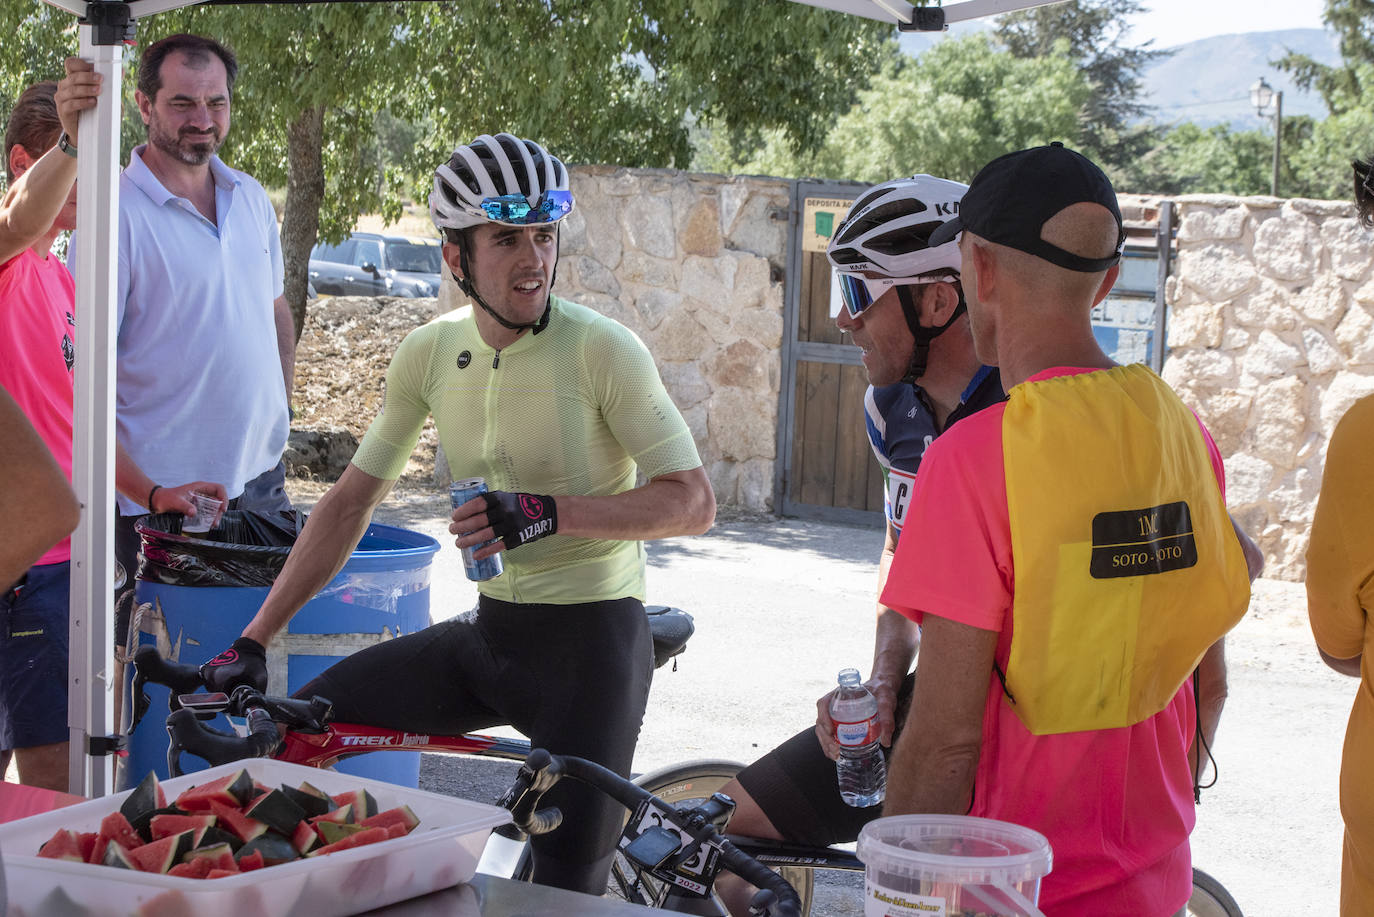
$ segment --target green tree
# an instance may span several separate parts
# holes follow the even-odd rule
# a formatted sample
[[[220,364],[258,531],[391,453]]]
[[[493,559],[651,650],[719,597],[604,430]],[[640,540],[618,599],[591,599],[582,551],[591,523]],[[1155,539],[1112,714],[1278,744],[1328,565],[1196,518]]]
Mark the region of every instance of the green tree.
[[[424,199],[433,167],[456,145],[484,132],[503,130],[538,138],[568,161],[645,166],[687,165],[690,155],[689,112],[742,137],[757,129],[777,129],[800,150],[817,147],[835,113],[847,109],[866,81],[889,28],[878,23],[778,0],[742,4],[721,0],[448,0],[444,2],[392,2],[188,7],[138,23],[141,46],[178,30],[213,35],[234,48],[242,64],[225,159],[268,185],[287,185],[283,232],[288,298],[302,323],[308,253],[317,236],[338,237],[365,211],[398,216],[403,198]],[[0,7],[33,52],[0,59],[0,93],[33,77],[60,73],[60,57],[76,48],[71,17],[27,0],[0,0]],[[378,176],[379,150],[395,120],[420,127],[413,146]]]
[[[1056,52],[1056,43],[1067,41],[1067,56],[1080,67],[1093,90],[1076,131],[1065,138],[1096,161],[1122,186],[1133,186],[1138,179],[1136,161],[1159,142],[1159,131],[1151,125],[1138,123],[1150,110],[1142,99],[1142,73],[1149,65],[1172,52],[1152,49],[1149,42],[1138,45],[1127,44],[1128,17],[1146,10],[1141,0],[1069,0],[1005,15],[998,20],[995,36],[1015,56],[1028,59],[1047,58]]]
[[[1279,67],[1292,73],[1298,86],[1319,92],[1330,114],[1313,128],[1311,141],[1290,153],[1295,170],[1304,184],[1316,196],[1347,199],[1350,194],[1350,159],[1368,154],[1374,146],[1374,112],[1368,103],[1374,90],[1374,0],[1327,0],[1323,18],[1327,26],[1337,34],[1342,59],[1339,64],[1325,65],[1304,55],[1289,53],[1277,63]]]
[[[880,181],[919,171],[968,182],[983,164],[1007,151],[1073,136],[1093,88],[1066,53],[1066,43],[1042,61],[1019,58],[997,47],[987,34],[977,33],[941,42],[917,59],[893,61],[859,96],[857,104],[836,121],[823,146],[815,154],[793,153],[783,138],[775,134],[760,153],[742,160],[722,161],[718,150],[716,166],[738,171],[790,176],[810,176]]]

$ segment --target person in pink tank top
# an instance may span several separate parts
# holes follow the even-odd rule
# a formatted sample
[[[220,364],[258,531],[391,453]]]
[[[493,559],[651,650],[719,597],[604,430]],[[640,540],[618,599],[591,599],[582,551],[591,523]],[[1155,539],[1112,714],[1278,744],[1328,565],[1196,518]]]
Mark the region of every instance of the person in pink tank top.
[[[28,87],[18,100],[6,127],[5,148],[8,189],[0,208],[0,384],[47,447],[51,458],[70,483],[72,460],[73,367],[75,358],[74,283],[60,259],[50,250],[59,233],[75,227],[76,134],[79,112],[94,107],[101,82],[89,63],[71,57],[62,83],[44,82]],[[64,536],[0,594],[0,763],[7,768],[12,755],[16,758],[22,783],[65,791],[68,783],[66,708],[70,543]],[[70,519],[71,490],[55,490],[28,515]],[[25,472],[34,472],[46,462],[30,462]]]
[[[67,58],[64,80],[35,83],[21,94],[5,127],[5,160],[8,188],[0,204],[0,385],[6,396],[0,416],[6,470],[4,507],[19,511],[24,536],[7,545],[0,606],[0,772],[15,758],[23,784],[68,790],[67,685],[70,542],[67,536],[74,527],[75,500],[70,489],[73,449],[73,372],[76,356],[74,280],[59,256],[50,250],[60,233],[75,229],[79,113],[95,106],[102,80],[87,60]],[[50,486],[53,466],[68,480],[66,488]],[[17,580],[8,573],[10,561],[23,557]],[[48,455],[35,455],[33,433],[46,447]],[[208,490],[215,487],[198,482],[177,488]],[[28,488],[11,501],[8,492]]]

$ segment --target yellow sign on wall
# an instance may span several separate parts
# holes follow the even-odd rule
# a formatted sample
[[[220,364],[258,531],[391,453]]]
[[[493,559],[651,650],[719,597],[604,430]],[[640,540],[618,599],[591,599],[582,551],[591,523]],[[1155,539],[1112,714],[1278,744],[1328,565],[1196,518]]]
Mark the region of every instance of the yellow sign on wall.
[[[803,206],[803,219],[801,228],[802,248],[804,252],[824,253],[831,237],[852,204],[852,199],[816,198],[805,198]]]

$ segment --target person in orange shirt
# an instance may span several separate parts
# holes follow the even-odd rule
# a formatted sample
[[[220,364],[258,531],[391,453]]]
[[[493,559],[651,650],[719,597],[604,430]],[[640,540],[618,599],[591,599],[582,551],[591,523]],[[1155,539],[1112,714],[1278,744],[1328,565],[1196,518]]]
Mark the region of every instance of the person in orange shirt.
[[[1374,396],[1367,396],[1351,407],[1338,423],[1329,441],[1323,479],[1307,554],[1307,589],[1310,624],[1322,659],[1334,670],[1361,679],[1347,728],[1340,782],[1341,809],[1346,826],[1343,848],[1341,911],[1343,917],[1374,914],[1374,795],[1367,778],[1374,761],[1374,685],[1363,661],[1374,632],[1369,616],[1374,609],[1374,529],[1369,512],[1374,503],[1374,462],[1368,449],[1374,441]],[[1371,174],[1374,158],[1354,162],[1355,198],[1364,226],[1374,228],[1374,185]]]

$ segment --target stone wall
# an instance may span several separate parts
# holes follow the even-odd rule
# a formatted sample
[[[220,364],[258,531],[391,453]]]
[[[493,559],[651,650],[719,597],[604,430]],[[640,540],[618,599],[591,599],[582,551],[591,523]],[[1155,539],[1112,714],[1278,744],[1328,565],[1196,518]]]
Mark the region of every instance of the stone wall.
[[[1355,400],[1374,391],[1374,235],[1360,227],[1351,205],[1338,202],[1197,196],[1177,200],[1178,251],[1165,292],[1170,309],[1165,376],[1209,427],[1227,464],[1228,503],[1240,523],[1257,542],[1267,558],[1266,576],[1299,581],[1305,576],[1305,553],[1329,436],[1337,420]]]
[[[555,292],[618,320],[639,335],[655,358],[668,391],[689,424],[719,503],[755,510],[771,509],[776,452],[783,324],[783,277],[787,251],[790,184],[783,180],[590,165],[570,170],[577,206],[564,225]],[[447,276],[439,294],[441,310],[458,305],[462,296]]]

